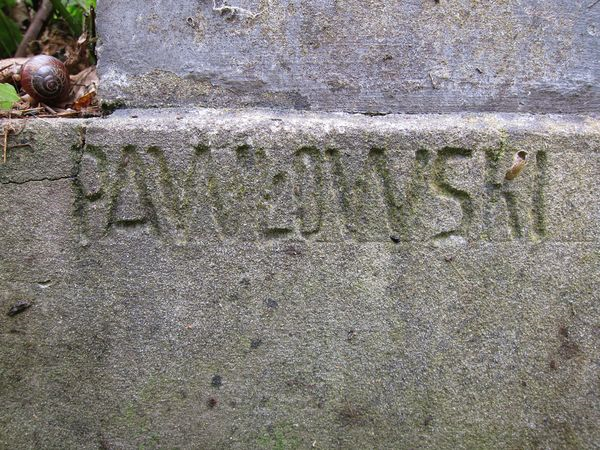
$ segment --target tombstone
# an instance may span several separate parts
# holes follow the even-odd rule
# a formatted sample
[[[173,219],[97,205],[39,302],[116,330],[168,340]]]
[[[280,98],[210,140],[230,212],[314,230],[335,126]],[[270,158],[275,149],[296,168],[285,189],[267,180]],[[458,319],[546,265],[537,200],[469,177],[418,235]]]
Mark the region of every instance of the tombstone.
[[[593,448],[599,440],[600,309],[600,203],[596,194],[600,165],[600,120],[598,116],[598,36],[600,5],[579,1],[517,2],[417,1],[401,3],[265,1],[124,2],[99,1],[101,91],[109,107],[126,106],[101,119],[27,121],[13,143],[30,145],[11,152],[0,170],[0,365],[1,376],[0,448]]]
[[[283,0],[197,0],[174,2],[142,2],[134,8],[126,1],[100,1],[99,10],[101,93],[106,100],[138,107],[156,106],[261,107],[294,109],[377,113],[512,112],[545,113],[586,113],[600,109],[599,75],[600,71],[600,7],[591,0],[516,1],[424,0],[385,3],[361,0],[323,0],[319,1]]]

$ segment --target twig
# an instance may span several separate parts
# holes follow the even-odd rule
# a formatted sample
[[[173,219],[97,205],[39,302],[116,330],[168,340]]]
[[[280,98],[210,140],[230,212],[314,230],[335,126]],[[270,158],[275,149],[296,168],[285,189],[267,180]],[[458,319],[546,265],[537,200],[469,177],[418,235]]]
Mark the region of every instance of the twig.
[[[35,107],[37,108],[32,108],[21,110],[19,111],[24,114],[35,112],[40,112],[44,110],[44,108],[42,107]]]
[[[62,112],[55,113],[57,117],[72,117],[80,115],[81,112],[79,111],[62,111]]]
[[[12,110],[5,113],[2,111],[0,111],[0,117],[2,118],[21,117],[29,115],[35,115],[36,113],[43,112],[44,108],[39,107],[37,108],[33,108],[21,110],[15,109],[17,110]]]
[[[39,8],[25,34],[15,54],[15,57],[25,57],[27,54],[28,47],[31,41],[36,40],[44,24],[52,12],[53,8],[51,0],[43,0],[41,7]]]
[[[16,144],[9,147],[12,151],[12,149],[28,147],[32,148],[32,144],[28,143],[24,143],[22,144]]]
[[[7,160],[7,151],[10,147],[10,149],[28,146],[33,147],[28,143],[20,144],[16,144],[9,147],[8,144],[8,137],[11,132],[13,136],[17,136],[22,133],[25,128],[25,124],[19,129],[15,128],[12,123],[9,122],[4,124],[3,129],[3,165]],[[8,116],[9,120],[12,117]]]
[[[3,164],[5,164],[7,159],[8,136],[8,135],[11,130],[11,128],[8,124],[4,126],[4,131],[3,129],[4,134],[3,147]]]
[[[57,114],[57,111],[56,111],[49,106],[44,103],[41,103],[41,104],[46,110],[52,114]]]
[[[589,5],[588,4],[588,8],[592,8],[593,7],[597,4],[600,3],[600,0],[595,0],[594,2]]]

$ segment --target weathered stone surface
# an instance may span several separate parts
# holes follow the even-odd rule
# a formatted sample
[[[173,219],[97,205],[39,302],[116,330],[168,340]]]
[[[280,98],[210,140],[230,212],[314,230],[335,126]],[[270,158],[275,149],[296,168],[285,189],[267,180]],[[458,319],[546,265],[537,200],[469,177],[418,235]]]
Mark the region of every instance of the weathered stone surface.
[[[124,0],[102,0],[98,2],[99,64],[102,97],[108,101],[135,106],[189,105],[219,107],[260,106],[334,111],[430,113],[476,111],[541,112],[591,112],[600,110],[600,5],[590,0],[504,0],[426,0],[387,2],[373,0],[315,1],[293,0],[233,0],[227,3],[245,10],[218,10],[223,0],[129,2]]]
[[[104,120],[32,122],[10,144],[32,143],[32,149],[14,149],[0,169],[0,293],[0,448],[593,448],[600,440],[600,321],[600,204],[597,194],[600,147],[600,120],[591,117],[507,115],[367,116],[180,110],[147,112],[125,110]],[[512,182],[504,178],[518,152],[526,152],[527,165]],[[17,315],[5,315],[21,299],[34,305]]]

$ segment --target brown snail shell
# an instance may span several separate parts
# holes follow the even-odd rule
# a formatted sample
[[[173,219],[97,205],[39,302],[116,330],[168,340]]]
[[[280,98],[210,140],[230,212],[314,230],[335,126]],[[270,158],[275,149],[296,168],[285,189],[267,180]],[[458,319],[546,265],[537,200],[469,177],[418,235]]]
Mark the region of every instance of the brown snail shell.
[[[515,154],[513,160],[513,164],[510,169],[506,172],[505,179],[510,181],[516,178],[521,172],[524,168],[528,161],[528,153],[524,151],[520,151]]]
[[[69,94],[70,88],[69,75],[67,70],[63,63],[56,58],[46,55],[39,55],[31,58],[23,65],[20,72],[21,80],[21,85],[24,91],[37,101],[48,103],[56,103],[66,99]]]

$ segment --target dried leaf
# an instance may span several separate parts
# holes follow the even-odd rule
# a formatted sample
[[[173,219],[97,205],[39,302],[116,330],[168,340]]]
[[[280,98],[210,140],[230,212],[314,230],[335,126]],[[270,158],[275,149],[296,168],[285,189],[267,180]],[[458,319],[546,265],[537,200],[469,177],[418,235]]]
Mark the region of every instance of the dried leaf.
[[[87,32],[84,31],[78,39],[77,41],[77,45],[80,47],[86,46],[89,42],[89,38]]]
[[[17,74],[20,70],[20,67],[26,62],[27,58],[10,58],[8,59],[0,59],[0,83],[12,82],[13,78],[13,75]]]
[[[96,95],[96,91],[92,91],[85,94],[79,98],[74,102],[73,107],[76,111],[80,111],[84,108],[86,108],[90,106]]]
[[[98,83],[98,78],[95,66],[91,66],[81,71],[75,75],[71,76],[72,92],[72,98],[78,99],[86,94],[91,91],[95,91]]]

